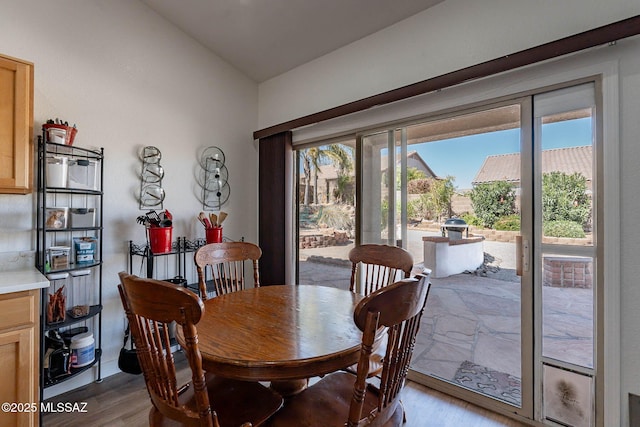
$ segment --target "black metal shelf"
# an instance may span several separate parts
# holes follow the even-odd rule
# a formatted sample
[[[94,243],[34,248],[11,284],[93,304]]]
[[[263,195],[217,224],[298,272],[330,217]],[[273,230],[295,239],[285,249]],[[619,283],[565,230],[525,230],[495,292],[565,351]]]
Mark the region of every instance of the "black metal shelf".
[[[47,228],[45,231],[48,233],[67,233],[71,231],[83,231],[100,230],[103,228],[101,227],[95,226],[97,227],[78,227],[56,228]]]
[[[101,230],[101,227],[97,226],[93,227],[73,227],[63,228],[53,229],[47,228],[45,231],[48,233],[52,232],[53,233],[73,232],[76,231],[90,231]]]
[[[51,290],[44,288],[41,293],[40,324],[40,397],[42,401],[44,388],[61,383],[93,368],[97,368],[97,382],[101,381],[102,329],[102,314],[103,310],[102,293],[103,281],[102,277],[103,261],[103,218],[104,148],[93,149],[54,143],[46,140],[46,132],[43,127],[42,135],[38,137],[37,163],[37,202],[36,267],[45,275],[71,272],[71,276],[58,279],[51,279],[52,286],[68,286],[67,293],[75,287],[90,287],[94,290],[89,300],[77,302],[90,304],[88,315],[74,318],[65,306],[65,321],[53,324],[47,323],[47,304]],[[93,333],[95,341],[95,358],[93,362],[80,368],[72,368],[70,374],[60,376],[50,381],[44,369],[46,351],[45,336],[50,331],[67,329],[82,322]],[[94,235],[97,240],[94,256],[96,260],[90,263],[71,263],[71,252],[68,258],[68,268],[46,271],[47,249],[61,241],[80,236],[84,231]],[[75,182],[68,187],[60,187],[48,185],[48,158],[60,156],[68,158],[70,162],[84,160],[95,161],[95,178],[82,183]],[[95,208],[94,227],[68,227],[61,229],[50,229],[46,227],[46,213],[48,208],[57,208],[59,203],[64,203],[70,208]],[[75,281],[72,271],[91,269],[90,279]],[[73,245],[63,245],[68,246],[73,250]],[[90,172],[93,177],[93,168]]]
[[[187,237],[179,237],[178,239],[172,242],[172,249],[170,252],[158,253],[152,253],[148,243],[142,244],[136,244],[131,241],[129,242],[130,246],[130,255],[144,256],[146,257],[150,255],[156,257],[161,256],[174,255],[189,252],[195,252],[197,249],[206,244],[206,240],[203,238],[198,238],[191,240],[185,238]]]
[[[205,238],[198,238],[190,240],[185,237],[180,237],[172,243],[172,251],[163,253],[152,253],[148,243],[142,244],[136,244],[129,240],[129,265],[132,270],[134,256],[140,256],[146,258],[146,277],[153,278],[153,273],[154,259],[158,257],[163,257],[176,254],[178,263],[178,276],[185,277],[184,267],[186,262],[186,254],[195,252],[198,249],[206,244]]]
[[[41,265],[37,265],[37,267],[44,275],[51,274],[68,272],[77,271],[97,267],[102,265],[102,261],[99,260],[93,263],[81,264],[72,264],[69,268],[65,269],[59,269],[46,271]]]
[[[89,313],[85,316],[79,317],[75,317],[71,316],[71,310],[67,310],[65,319],[63,322],[53,323],[48,323],[45,321],[44,331],[55,330],[60,329],[71,326],[77,323],[90,319],[94,317],[101,312],[103,308],[102,305],[94,305],[89,307]]]
[[[74,188],[51,187],[47,187],[46,192],[52,194],[66,194],[85,195],[89,195],[102,196],[104,192],[97,190],[82,189]]]
[[[146,257],[151,255],[155,257],[162,256],[174,255],[180,253],[179,244],[179,240],[172,242],[172,249],[170,252],[156,253],[152,253],[148,244],[139,245],[135,244],[130,240],[130,254],[133,255],[143,256]]]
[[[87,365],[79,368],[71,368],[71,373],[57,377],[51,380],[45,380],[43,385],[44,389],[50,387],[68,380],[88,370],[100,362],[101,357],[102,353],[101,349],[96,349],[95,352],[94,361]]]
[[[92,149],[50,142],[46,140],[46,146],[44,149],[44,154],[52,154],[63,155],[85,159],[100,160],[104,159],[102,149]],[[46,138],[46,133],[42,138]]]

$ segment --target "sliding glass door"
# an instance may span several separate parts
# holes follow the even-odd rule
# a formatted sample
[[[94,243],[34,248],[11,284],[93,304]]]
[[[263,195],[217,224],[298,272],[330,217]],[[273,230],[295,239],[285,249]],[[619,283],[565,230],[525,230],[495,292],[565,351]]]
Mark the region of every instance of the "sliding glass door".
[[[521,131],[524,122],[530,123],[530,109],[525,100],[519,100],[361,136],[359,146],[362,173],[358,204],[361,243],[397,244],[412,253],[416,267],[430,272],[432,287],[412,360],[412,378],[420,380],[435,380],[446,388],[458,389],[471,400],[488,400],[529,416],[531,408],[531,371],[522,368],[531,364],[531,328],[523,330],[523,318],[531,319],[531,294],[521,290],[531,288],[531,269],[521,272],[517,265],[518,241],[531,239],[531,195],[530,168],[522,167],[522,163],[531,159],[530,135]],[[456,227],[445,226],[452,218],[465,221]]]
[[[381,243],[402,246],[414,256],[415,268],[430,271],[432,286],[413,357],[410,378],[491,409],[562,425],[591,426],[593,417],[596,370],[597,302],[599,247],[597,243],[597,179],[595,85],[590,83],[556,90],[364,134],[358,138],[357,243]]]
[[[542,419],[570,426],[594,426],[596,363],[597,302],[599,247],[598,231],[599,218],[597,166],[596,120],[595,83],[590,83],[539,94],[534,97],[535,172],[536,230],[541,238],[536,240],[535,270],[538,277],[536,284],[536,309],[538,372],[541,394],[537,397]]]
[[[595,426],[596,386],[599,376],[598,330],[602,330],[601,271],[601,190],[603,179],[599,174],[602,148],[598,136],[597,82],[587,82],[405,123],[298,149],[298,283],[348,288],[350,273],[348,252],[355,244],[378,243],[401,246],[413,254],[414,270],[429,272],[432,286],[413,355],[409,378],[490,409],[556,425]]]

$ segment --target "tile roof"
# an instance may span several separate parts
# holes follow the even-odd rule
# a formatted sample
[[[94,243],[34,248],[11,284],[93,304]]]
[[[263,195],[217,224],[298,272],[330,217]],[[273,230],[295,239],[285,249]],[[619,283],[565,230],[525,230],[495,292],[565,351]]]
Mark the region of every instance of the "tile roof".
[[[592,180],[592,146],[575,147],[545,150],[542,151],[542,172],[561,171],[570,174],[578,172],[585,176],[588,182]],[[520,153],[514,153],[508,154],[488,156],[472,182],[474,184],[497,181],[507,181],[517,183],[520,181]]]
[[[437,176],[416,150],[412,150],[407,152],[407,158],[409,161],[414,160],[415,162],[413,166],[418,168],[418,170],[421,170],[427,174],[427,177],[433,177],[437,178]],[[388,155],[381,155],[381,170],[386,172],[388,163]],[[396,162],[398,164],[400,164],[400,159],[401,158],[397,157]],[[410,168],[413,165],[409,164]]]
[[[324,165],[320,165],[318,172],[318,179],[327,180],[337,179],[338,173],[338,169],[332,164],[326,164]],[[428,176],[432,177],[436,177],[435,173],[431,169],[422,158],[418,152],[414,150],[407,152],[408,159],[413,159],[417,164],[422,165],[422,168],[418,167],[418,169],[422,170],[427,173]],[[381,171],[386,171],[387,167],[387,155],[381,155]],[[398,165],[400,163],[400,159],[398,157],[397,161]]]

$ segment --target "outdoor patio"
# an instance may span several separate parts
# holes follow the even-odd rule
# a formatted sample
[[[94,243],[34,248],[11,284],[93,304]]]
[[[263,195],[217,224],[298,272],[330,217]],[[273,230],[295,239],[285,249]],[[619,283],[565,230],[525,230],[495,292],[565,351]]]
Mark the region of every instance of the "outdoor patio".
[[[440,279],[431,278],[432,285],[411,366],[419,372],[464,385],[515,404],[519,403],[520,361],[520,283],[515,274],[515,251],[512,243],[485,241],[485,266],[476,272],[463,273]],[[543,289],[543,355],[584,366],[592,366],[592,314],[592,289],[545,287]],[[350,265],[347,259],[348,252],[354,245],[350,243],[345,245],[301,250],[300,283],[345,288],[349,286]],[[481,385],[465,383],[474,369],[496,378],[504,377],[511,386],[510,391],[485,389]],[[422,254],[417,235],[410,235],[408,248],[417,262],[422,262]]]

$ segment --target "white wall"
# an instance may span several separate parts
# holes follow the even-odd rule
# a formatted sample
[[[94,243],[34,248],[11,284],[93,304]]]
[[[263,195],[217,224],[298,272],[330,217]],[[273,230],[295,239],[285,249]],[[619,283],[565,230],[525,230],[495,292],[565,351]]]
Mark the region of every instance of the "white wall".
[[[0,0],[0,52],[35,63],[34,135],[39,135],[42,122],[57,116],[77,125],[76,146],[105,148],[104,222],[104,290],[103,373],[113,373],[122,338],[123,316],[116,288],[118,272],[127,268],[127,244],[129,240],[144,242],[144,228],[134,221],[141,213],[134,195],[139,189],[138,173],[141,165],[138,155],[143,146],[156,145],[163,153],[165,205],[174,215],[174,236],[204,237],[204,232],[194,216],[203,208],[197,198],[194,175],[198,170],[197,151],[214,144],[226,153],[232,197],[224,209],[230,214],[225,223],[225,236],[257,241],[257,154],[251,134],[257,123],[257,85],[168,23],[140,2],[127,0],[58,0],[54,1]],[[23,265],[34,266],[35,234],[34,194],[25,196],[0,195],[0,271]],[[55,387],[46,390],[53,394],[72,385],[65,382],[58,391]],[[78,380],[91,381],[84,373]]]
[[[323,110],[514,52],[640,14],[640,3],[636,0],[613,0],[608,2],[573,0],[554,1],[498,0],[477,1],[447,0],[433,8],[261,84],[259,99],[259,129]],[[628,426],[628,393],[640,394],[640,289],[637,282],[640,275],[640,228],[637,221],[640,210],[640,195],[636,189],[640,180],[640,143],[640,38],[636,37],[624,45],[627,53],[611,59],[619,71],[616,84],[620,99],[608,99],[609,112],[619,107],[619,115],[607,120],[605,132],[605,159],[610,156],[607,146],[620,151],[618,164],[609,164],[609,173],[620,173],[620,203],[608,204],[609,220],[617,222],[605,239],[610,251],[605,257],[620,254],[619,280],[608,280],[605,285],[607,329],[604,343],[620,343],[620,348],[607,348],[605,353],[620,356],[609,360],[605,372],[611,372],[614,379],[608,384],[618,388],[617,364],[620,368],[619,396],[615,396],[615,390],[606,389],[605,425]],[[605,278],[617,277],[618,267],[616,261],[609,263]],[[433,96],[437,99],[455,96],[455,89]],[[620,324],[620,336],[610,327]],[[490,95],[494,90],[486,87],[484,95]],[[618,224],[622,233],[616,234]],[[610,197],[617,201],[617,194]]]
[[[640,3],[636,0],[612,0],[605,2],[597,0],[541,0],[537,1],[523,0],[446,0],[438,5],[387,28],[260,84],[259,91],[259,125],[260,129],[420,81],[617,21],[640,13]]]

